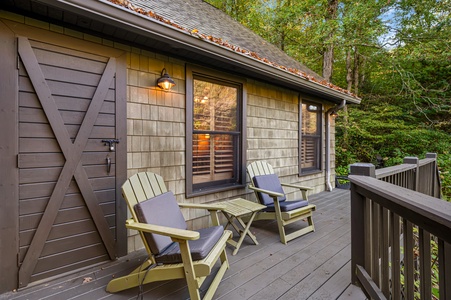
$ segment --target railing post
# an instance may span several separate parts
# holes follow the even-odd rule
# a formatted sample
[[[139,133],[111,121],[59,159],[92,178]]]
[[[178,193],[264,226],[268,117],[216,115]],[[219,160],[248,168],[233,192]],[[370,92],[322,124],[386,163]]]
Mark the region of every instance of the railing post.
[[[355,163],[350,166],[350,175],[370,176],[371,177],[375,178],[375,167],[373,164],[369,163]]]
[[[441,198],[441,191],[439,175],[438,171],[437,160],[437,153],[426,153],[426,158],[430,158],[434,159],[434,161],[432,173],[432,192],[431,196],[433,196],[437,198]]]
[[[415,174],[415,179],[413,191],[419,191],[419,181],[420,177],[419,170],[419,159],[416,157],[405,157],[403,161],[404,164],[414,164],[416,165]]]
[[[355,188],[351,182],[351,257],[352,283],[358,285],[359,283],[356,272],[358,265],[366,268],[369,266],[370,258],[368,257],[369,251],[365,251],[366,238],[370,237],[369,227],[365,225],[365,216],[369,216],[366,212],[367,207],[365,197],[357,193]],[[375,178],[375,165],[368,163],[355,163],[350,166],[350,175],[369,176]]]

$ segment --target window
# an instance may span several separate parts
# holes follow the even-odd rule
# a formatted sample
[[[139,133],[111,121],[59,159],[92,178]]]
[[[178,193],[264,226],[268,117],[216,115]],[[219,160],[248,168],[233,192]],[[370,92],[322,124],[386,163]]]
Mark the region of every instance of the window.
[[[204,194],[237,187],[244,185],[243,178],[244,165],[243,156],[243,84],[212,72],[193,68],[187,68],[187,142],[186,146],[187,158],[186,172],[187,176],[187,196]]]
[[[321,105],[316,103],[304,101],[301,103],[300,130],[300,148],[299,146],[300,154],[299,153],[300,160],[300,173],[304,174],[321,170]]]

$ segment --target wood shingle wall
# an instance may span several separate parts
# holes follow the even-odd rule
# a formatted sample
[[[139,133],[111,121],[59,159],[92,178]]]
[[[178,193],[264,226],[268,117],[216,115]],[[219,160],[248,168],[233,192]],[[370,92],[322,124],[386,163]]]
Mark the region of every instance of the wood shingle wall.
[[[187,62],[83,33],[0,10],[0,19],[5,19],[69,36],[83,40],[122,50],[127,53],[127,177],[142,171],[151,171],[159,174],[165,179],[168,189],[174,192],[178,201],[201,203],[214,202],[239,197],[255,200],[254,194],[243,188],[186,199],[185,194],[185,110],[186,103],[185,90],[185,66]],[[247,114],[246,118],[247,142],[247,163],[257,160],[266,160],[273,166],[283,182],[298,183],[314,188],[314,193],[323,191],[325,187],[325,171],[302,177],[298,177],[299,96],[297,92],[249,79],[247,85]],[[197,210],[184,210],[183,214],[188,221],[189,228],[199,228],[208,225],[209,220],[205,212]],[[169,93],[156,88],[156,81],[160,76],[164,67],[177,84]],[[143,248],[139,238],[134,231],[129,231],[128,244],[128,252]],[[331,129],[331,159],[332,173],[334,173],[334,124],[332,120]],[[323,137],[322,146],[323,150],[322,165],[324,170],[325,136],[325,122],[323,113],[322,131]],[[323,105],[323,112],[330,108]]]

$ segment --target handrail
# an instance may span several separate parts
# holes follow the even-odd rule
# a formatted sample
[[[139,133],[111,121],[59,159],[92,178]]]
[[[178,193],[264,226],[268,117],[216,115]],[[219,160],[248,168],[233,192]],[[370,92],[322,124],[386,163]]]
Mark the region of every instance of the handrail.
[[[377,169],[375,171],[377,179],[381,179],[388,176],[401,173],[406,171],[415,169],[417,165],[404,163],[399,165]],[[436,160],[433,158],[427,158],[419,160],[419,166],[429,165],[427,164],[435,163]]]
[[[395,166],[387,167],[375,170],[376,178],[378,179],[382,179],[386,177],[404,172],[415,169],[417,165],[409,164],[401,164]]]
[[[350,175],[349,178],[352,184],[356,184],[357,193],[370,199],[392,212],[411,221],[415,220],[415,224],[425,229],[430,233],[440,238],[446,242],[451,244],[451,203],[445,201],[440,199],[417,192],[366,176],[360,176]]]
[[[402,165],[376,170],[373,164],[355,164],[351,166],[351,173],[349,177],[351,184],[351,240],[352,282],[361,286],[369,298],[378,299],[451,299],[451,228],[451,203],[439,199],[440,193],[440,184],[435,154],[428,154],[425,159],[419,160],[413,157],[405,158]],[[438,287],[432,279],[431,262],[437,256],[439,275]],[[435,292],[439,290],[439,298]]]

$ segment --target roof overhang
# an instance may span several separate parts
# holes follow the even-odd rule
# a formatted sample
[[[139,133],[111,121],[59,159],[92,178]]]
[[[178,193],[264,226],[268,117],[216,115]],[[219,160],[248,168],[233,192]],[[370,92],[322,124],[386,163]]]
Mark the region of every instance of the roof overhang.
[[[250,56],[242,54],[220,45],[200,38],[187,32],[152,18],[144,16],[134,11],[114,4],[106,0],[38,0],[39,3],[43,4],[76,14],[123,30],[167,44],[172,49],[165,49],[177,53],[179,49],[200,55],[229,66],[228,68],[248,76],[315,96],[334,103],[340,103],[343,99],[348,103],[360,104],[360,99],[354,96],[310,80],[305,79],[295,74],[265,63]]]

